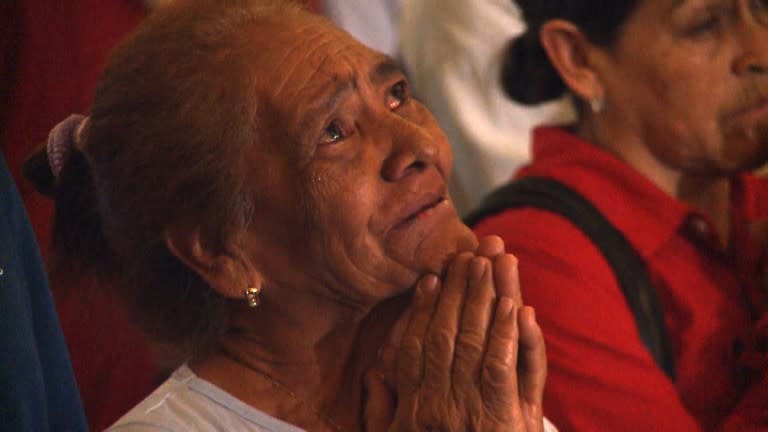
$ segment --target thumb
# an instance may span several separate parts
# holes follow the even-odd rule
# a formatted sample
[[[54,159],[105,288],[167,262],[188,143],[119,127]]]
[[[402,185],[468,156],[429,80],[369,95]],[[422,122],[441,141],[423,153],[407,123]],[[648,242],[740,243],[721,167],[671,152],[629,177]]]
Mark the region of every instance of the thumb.
[[[520,336],[519,343],[518,371],[519,375],[521,405],[528,430],[539,431],[543,429],[543,397],[547,371],[545,346],[542,332],[535,318],[535,310],[525,305],[518,316]]]
[[[363,418],[365,430],[369,432],[387,431],[393,422],[396,408],[396,398],[395,394],[396,382],[396,361],[398,349],[411,315],[409,308],[398,319],[392,328],[388,337],[381,347],[377,361],[373,368],[367,372],[364,378],[366,397]]]
[[[383,378],[386,384],[392,389],[396,388],[397,367],[396,362],[397,356],[400,346],[403,337],[411,316],[411,309],[409,308],[401,315],[393,326],[387,339],[380,348],[378,362],[377,360],[376,368]]]
[[[394,419],[395,409],[395,396],[386,382],[383,373],[378,369],[374,368],[367,373],[365,377],[364,382],[366,397],[363,416],[364,428],[365,432],[383,432],[388,430]]]

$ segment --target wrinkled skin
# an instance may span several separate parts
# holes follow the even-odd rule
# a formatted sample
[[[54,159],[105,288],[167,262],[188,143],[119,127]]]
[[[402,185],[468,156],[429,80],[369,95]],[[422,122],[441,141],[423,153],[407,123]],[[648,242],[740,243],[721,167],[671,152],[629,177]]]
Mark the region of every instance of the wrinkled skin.
[[[593,47],[593,70],[606,102],[605,110],[591,118],[583,129],[590,139],[611,151],[674,196],[686,195],[688,185],[701,183],[700,179],[719,178],[759,167],[768,160],[768,6],[764,0],[711,1],[707,0],[643,0],[623,26],[616,42],[609,47]]]
[[[397,65],[320,20],[306,20],[269,33],[270,43],[282,48],[262,51],[255,73],[262,77],[256,85],[263,107],[266,141],[249,157],[248,164],[254,168],[254,182],[262,205],[255,218],[251,254],[274,284],[284,286],[313,286],[363,307],[411,288],[420,274],[441,271],[449,255],[458,250],[473,250],[477,240],[459,219],[447,192],[446,180],[450,174],[452,154],[442,131],[426,108],[410,96],[407,81]],[[301,273],[293,270],[296,261],[304,263]]]
[[[448,143],[430,112],[410,95],[404,74],[390,59],[368,49],[318,17],[297,14],[264,23],[247,41],[253,47],[252,84],[260,112],[255,126],[261,138],[243,158],[258,203],[250,228],[230,255],[195,267],[220,293],[241,300],[243,286],[262,286],[257,313],[244,307],[233,307],[233,330],[221,340],[221,351],[192,363],[193,370],[253,406],[309,430],[355,430],[363,410],[369,413],[389,430],[423,430],[422,425],[447,430],[540,430],[541,402],[546,371],[543,339],[530,310],[522,312],[514,258],[504,255],[498,238],[479,242],[459,218],[446,190],[453,156]],[[371,381],[368,406],[361,401],[363,376],[377,355],[370,343],[358,346],[361,324],[379,304],[408,294],[419,283],[412,310],[401,322],[390,346],[398,354],[385,356],[377,370],[390,370],[387,381]],[[475,253],[482,254],[483,277],[468,269]],[[398,319],[395,313],[380,324],[380,328]],[[429,284],[439,280],[440,289],[427,289]]]
[[[443,280],[430,276],[423,277],[418,285],[412,311],[397,323],[388,344],[382,350],[381,363],[365,377],[368,399],[365,415],[366,430],[372,432],[383,431],[464,430],[479,431],[543,431],[542,402],[546,370],[546,363],[542,333],[535,321],[533,310],[522,306],[515,257],[504,253],[503,241],[491,236],[482,240],[477,255],[463,252],[453,260]]]

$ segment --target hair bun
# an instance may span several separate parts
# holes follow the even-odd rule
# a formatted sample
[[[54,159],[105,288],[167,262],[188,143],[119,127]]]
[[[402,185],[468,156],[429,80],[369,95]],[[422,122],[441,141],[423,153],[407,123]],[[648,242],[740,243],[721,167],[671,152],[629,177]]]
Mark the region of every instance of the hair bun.
[[[529,31],[519,37],[512,40],[507,46],[502,63],[501,76],[502,87],[509,97],[523,104],[532,105],[556,99],[565,94],[566,86],[551,63],[546,52],[536,36]]]
[[[48,159],[47,149],[45,144],[41,144],[24,162],[22,168],[22,174],[32,185],[37,192],[52,199],[56,190],[56,179],[51,169]]]
[[[82,143],[83,132],[89,122],[88,117],[77,114],[72,114],[52,128],[48,136],[47,142],[26,160],[22,169],[23,174],[33,185],[38,192],[49,197],[54,197],[57,183],[62,171],[74,154],[79,153]]]

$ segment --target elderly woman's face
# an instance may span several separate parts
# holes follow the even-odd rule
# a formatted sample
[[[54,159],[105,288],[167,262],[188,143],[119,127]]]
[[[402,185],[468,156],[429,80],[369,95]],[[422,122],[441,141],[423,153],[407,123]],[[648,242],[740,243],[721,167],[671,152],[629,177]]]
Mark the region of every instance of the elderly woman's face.
[[[685,173],[706,175],[730,173],[756,167],[765,162],[768,151],[768,2],[764,0],[641,0],[637,10],[627,21],[616,44],[608,50],[608,73],[604,78],[609,105],[606,110],[616,110],[630,133],[649,145],[654,157],[669,168]]]
[[[412,97],[402,71],[389,59],[370,50],[320,19],[299,18],[274,25],[267,38],[258,38],[259,60],[254,77],[261,105],[260,126],[263,142],[257,143],[249,162],[260,203],[252,231],[252,255],[270,282],[292,286],[303,283],[331,288],[332,294],[356,302],[387,297],[410,288],[420,273],[440,271],[446,258],[455,251],[475,248],[475,238],[459,219],[446,189],[452,158],[447,141],[430,113]]]

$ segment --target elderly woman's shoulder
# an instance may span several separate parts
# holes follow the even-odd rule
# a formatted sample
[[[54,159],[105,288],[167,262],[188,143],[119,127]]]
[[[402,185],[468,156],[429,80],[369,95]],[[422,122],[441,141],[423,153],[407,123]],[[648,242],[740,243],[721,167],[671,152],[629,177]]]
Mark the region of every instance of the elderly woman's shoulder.
[[[246,404],[215,385],[198,377],[189,367],[184,364],[150,395],[110,427],[107,431],[122,432],[145,432],[156,431],[179,432],[184,431],[233,430],[253,432],[302,432],[303,430],[268,415]]]

